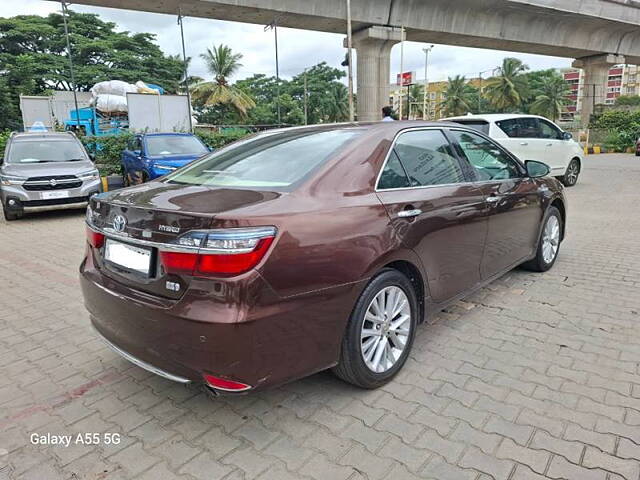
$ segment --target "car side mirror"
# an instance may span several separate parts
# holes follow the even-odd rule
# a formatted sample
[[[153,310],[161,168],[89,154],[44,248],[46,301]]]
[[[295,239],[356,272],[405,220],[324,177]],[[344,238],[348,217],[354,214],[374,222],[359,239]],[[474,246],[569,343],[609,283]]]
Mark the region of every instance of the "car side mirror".
[[[572,140],[573,138],[572,134],[570,132],[564,131],[562,135],[563,140]]]
[[[550,172],[550,167],[545,163],[533,160],[525,160],[525,166],[528,176],[532,178],[537,178],[547,176]]]

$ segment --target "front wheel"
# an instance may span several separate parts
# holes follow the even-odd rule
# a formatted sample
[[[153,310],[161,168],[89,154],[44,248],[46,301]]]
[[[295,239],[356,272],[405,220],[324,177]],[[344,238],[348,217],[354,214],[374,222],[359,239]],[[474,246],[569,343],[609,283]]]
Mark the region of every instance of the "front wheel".
[[[549,270],[555,264],[560,246],[562,234],[562,218],[559,210],[555,207],[550,207],[546,214],[541,235],[539,239],[535,257],[531,260],[522,265],[525,268],[533,271],[542,272]]]
[[[11,211],[5,207],[3,205],[3,211],[4,217],[6,221],[12,221],[20,219],[23,215],[19,212]]]
[[[564,176],[562,178],[562,182],[566,187],[570,187],[574,186],[577,182],[580,171],[580,167],[579,163],[577,159],[572,159],[568,166]]]
[[[418,307],[414,287],[405,275],[396,270],[386,269],[376,276],[362,292],[350,317],[342,343],[340,361],[333,371],[339,378],[362,388],[372,389],[383,385],[390,381],[404,365],[412,347],[417,323]]]

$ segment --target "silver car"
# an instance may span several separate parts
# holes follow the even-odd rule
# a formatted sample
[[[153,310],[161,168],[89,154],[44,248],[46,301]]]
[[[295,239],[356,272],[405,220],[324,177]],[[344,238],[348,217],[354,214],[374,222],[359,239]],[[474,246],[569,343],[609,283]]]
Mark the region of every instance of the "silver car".
[[[98,171],[80,141],[70,132],[58,133],[48,132],[14,133],[8,139],[4,154],[4,158],[0,158],[0,198],[6,220],[15,220],[23,216],[25,212],[47,210],[79,208],[85,207],[90,196],[100,191],[100,179]]]

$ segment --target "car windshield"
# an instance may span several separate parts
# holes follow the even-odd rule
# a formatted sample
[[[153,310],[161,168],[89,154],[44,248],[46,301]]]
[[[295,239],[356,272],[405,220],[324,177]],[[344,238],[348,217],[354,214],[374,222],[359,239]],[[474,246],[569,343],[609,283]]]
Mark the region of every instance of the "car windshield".
[[[267,188],[286,189],[296,183],[329,158],[331,154],[361,133],[361,129],[345,129],[325,131],[291,130],[275,134],[267,133],[232,145],[165,178],[168,182],[209,186],[239,188]]]
[[[16,164],[25,163],[34,163],[57,162],[86,160],[88,158],[79,142],[72,140],[49,140],[43,139],[41,140],[15,141],[10,145],[7,162]]]
[[[204,145],[195,137],[191,136],[168,135],[166,136],[150,136],[146,138],[147,154],[151,156],[155,156],[189,154],[203,154],[208,151]]]

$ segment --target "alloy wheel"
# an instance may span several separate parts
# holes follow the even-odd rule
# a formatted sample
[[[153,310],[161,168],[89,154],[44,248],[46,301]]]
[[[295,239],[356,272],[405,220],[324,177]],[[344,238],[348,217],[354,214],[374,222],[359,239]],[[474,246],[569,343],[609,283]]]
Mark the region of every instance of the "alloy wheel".
[[[578,170],[578,166],[574,159],[569,165],[567,169],[566,176],[567,184],[570,185],[574,185],[577,181],[579,171]]]
[[[558,218],[554,215],[550,215],[544,228],[542,240],[542,255],[545,263],[550,264],[555,258],[559,247],[560,235],[560,224]]]
[[[367,308],[361,329],[361,348],[362,356],[368,369],[376,373],[384,373],[393,367],[401,356],[409,338],[411,326],[411,308],[407,295],[400,287],[390,286],[381,290],[373,299]]]

